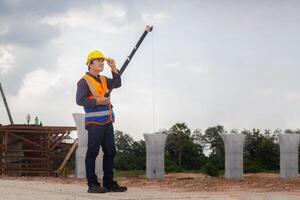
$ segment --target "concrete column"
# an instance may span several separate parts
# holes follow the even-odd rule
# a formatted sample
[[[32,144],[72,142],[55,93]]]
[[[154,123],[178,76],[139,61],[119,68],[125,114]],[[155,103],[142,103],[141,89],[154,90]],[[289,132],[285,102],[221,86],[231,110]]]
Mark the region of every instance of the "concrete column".
[[[79,143],[76,152],[75,172],[76,178],[84,178],[86,177],[85,166],[85,160],[87,149],[88,137],[88,133],[86,129],[85,128],[85,114],[79,113],[73,113],[73,117],[76,125]],[[99,153],[96,159],[96,161],[95,172],[98,177],[102,177],[103,173],[103,167],[102,169],[103,163],[103,153],[100,147]]]
[[[291,133],[292,134],[278,134],[279,141],[280,145],[280,176],[285,179],[287,179],[296,178],[298,174],[298,150],[300,135]]]
[[[227,134],[223,134],[221,135],[223,139],[225,146],[225,178],[232,179],[241,179],[243,174],[243,147],[245,139],[245,135],[241,134],[231,133]]]
[[[144,134],[145,141],[146,145],[146,177],[150,179],[162,179],[164,175],[164,168],[165,170],[164,161],[164,152],[167,135],[165,134],[158,133],[154,133],[152,134]]]

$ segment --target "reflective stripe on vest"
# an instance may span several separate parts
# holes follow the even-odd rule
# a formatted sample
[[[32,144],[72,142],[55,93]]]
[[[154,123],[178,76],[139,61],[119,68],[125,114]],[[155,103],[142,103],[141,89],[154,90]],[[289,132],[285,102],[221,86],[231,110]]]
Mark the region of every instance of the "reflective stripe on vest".
[[[89,112],[85,114],[85,117],[94,117],[101,116],[105,116],[110,114],[110,111],[108,110],[106,111],[93,112]]]
[[[85,79],[91,91],[91,92],[93,95],[94,96],[97,98],[98,97],[98,93],[97,93],[95,88],[90,80],[85,76],[83,78]]]
[[[109,122],[114,121],[114,114],[111,107],[111,106],[110,102],[109,105],[98,105],[94,108],[84,108],[85,112],[86,112],[85,116],[85,120],[86,124],[90,123],[94,123],[102,125],[109,123]],[[108,90],[106,81],[106,77],[100,76],[101,84],[94,79],[94,78],[87,74],[83,77],[86,82],[89,88],[92,95],[87,98],[91,99],[95,99],[98,97],[103,97],[104,95]]]

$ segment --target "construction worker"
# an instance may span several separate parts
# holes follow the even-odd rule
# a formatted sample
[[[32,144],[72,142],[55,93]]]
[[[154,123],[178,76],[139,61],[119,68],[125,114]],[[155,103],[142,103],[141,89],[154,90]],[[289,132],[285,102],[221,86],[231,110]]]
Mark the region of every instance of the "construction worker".
[[[121,86],[121,79],[119,72],[113,59],[107,58],[99,51],[97,50],[91,52],[88,56],[86,62],[89,71],[85,74],[83,78],[79,80],[77,87],[76,100],[77,104],[84,107],[85,113],[85,125],[88,132],[88,144],[85,162],[88,191],[90,193],[103,193],[112,191],[115,192],[125,192],[128,188],[124,186],[119,186],[117,182],[113,180],[114,158],[116,151],[113,126],[114,118],[110,97],[103,96],[112,88],[117,88]],[[103,159],[103,170],[104,174],[103,179],[103,186],[102,188],[95,173],[95,161],[99,151],[101,145],[104,154]],[[105,60],[111,69],[113,78],[108,78],[98,74],[103,71]]]

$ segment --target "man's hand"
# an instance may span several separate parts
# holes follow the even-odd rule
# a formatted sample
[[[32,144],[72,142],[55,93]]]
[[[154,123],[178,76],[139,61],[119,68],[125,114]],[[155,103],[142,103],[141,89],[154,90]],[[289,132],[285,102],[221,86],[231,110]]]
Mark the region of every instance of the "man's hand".
[[[97,97],[96,101],[96,105],[108,105],[110,101],[110,97]]]
[[[111,69],[114,73],[118,74],[118,72],[114,59],[108,58],[107,61],[107,63]]]

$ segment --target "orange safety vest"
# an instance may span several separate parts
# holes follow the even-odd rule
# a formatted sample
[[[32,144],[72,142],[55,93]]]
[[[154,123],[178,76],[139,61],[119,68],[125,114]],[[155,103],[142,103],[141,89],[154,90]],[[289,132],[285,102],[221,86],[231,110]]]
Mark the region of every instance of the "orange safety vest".
[[[114,121],[114,115],[111,104],[110,101],[108,105],[97,105],[96,107],[92,108],[88,108],[84,107],[85,113],[85,123],[87,124],[91,124],[104,125]],[[106,77],[104,76],[100,76],[101,83],[100,83],[94,79],[95,78],[90,75],[86,74],[83,78],[86,82],[88,86],[91,93],[91,96],[87,97],[90,99],[95,99],[98,97],[104,97],[104,94],[108,92],[109,91],[107,86]]]

